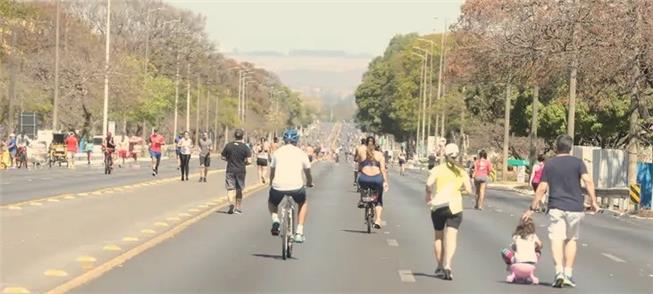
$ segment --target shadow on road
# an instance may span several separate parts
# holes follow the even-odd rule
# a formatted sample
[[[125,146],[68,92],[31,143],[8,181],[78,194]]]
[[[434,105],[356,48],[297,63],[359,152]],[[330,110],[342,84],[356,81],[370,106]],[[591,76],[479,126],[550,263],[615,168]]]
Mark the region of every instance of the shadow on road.
[[[277,260],[282,260],[282,256],[278,255],[260,254],[252,254],[252,256],[265,258]],[[292,257],[288,259],[295,260],[297,259],[293,257]]]
[[[432,274],[420,273],[413,273],[412,275],[416,277],[420,277],[435,278],[439,278],[437,277],[436,276]]]
[[[359,230],[354,230],[344,229],[340,231],[344,232],[353,233],[368,234],[367,231]]]
[[[544,281],[539,281],[539,284],[535,285],[530,284],[518,283],[507,283],[506,281],[502,280],[501,281],[497,281],[497,283],[505,284],[509,285],[513,285],[515,287],[532,287],[537,286],[551,288],[553,289],[552,284],[552,282]]]

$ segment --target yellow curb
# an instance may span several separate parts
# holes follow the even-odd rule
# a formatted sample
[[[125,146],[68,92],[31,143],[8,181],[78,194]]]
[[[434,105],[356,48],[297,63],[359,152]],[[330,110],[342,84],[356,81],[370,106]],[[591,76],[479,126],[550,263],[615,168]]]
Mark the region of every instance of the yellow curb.
[[[202,205],[197,205],[197,208],[207,208],[210,206],[206,204],[200,204]]]
[[[105,251],[121,251],[122,249],[116,245],[112,244],[110,244],[103,247],[104,252]]]
[[[153,224],[155,225],[153,226],[164,227],[169,227],[169,225],[165,222],[157,222]]]
[[[28,294],[31,292],[25,288],[21,287],[7,287],[3,289],[3,294]]]
[[[89,256],[81,256],[76,259],[77,262],[96,262],[96,258]]]
[[[90,195],[89,194],[88,192],[84,192],[82,193],[78,193],[75,195],[79,196],[83,196],[81,197],[86,196]]]
[[[139,239],[135,237],[124,237],[123,236],[122,241],[127,242],[134,242],[139,241]]]
[[[93,195],[101,195],[102,193],[102,191],[96,191],[91,193]]]
[[[45,277],[46,276],[51,277],[63,277],[68,276],[68,273],[62,270],[54,269],[50,269],[44,272]]]
[[[141,231],[141,233],[146,234],[156,234],[156,231],[155,231],[151,229],[145,229]]]
[[[189,209],[188,212],[192,212],[195,213],[200,211],[200,210],[196,208],[191,208],[193,209]]]
[[[193,224],[213,214],[215,210],[211,209],[207,209],[202,213],[187,220],[179,224],[167,231],[131,249],[96,267],[91,269],[84,273],[46,292],[49,294],[54,294],[65,293],[103,275],[103,274],[151,248],[175,236]],[[244,197],[249,197],[266,185],[257,185],[243,191]]]
[[[48,202],[60,202],[60,200],[58,199],[53,198],[51,199],[47,199]]]
[[[64,196],[63,199],[70,200],[77,198],[71,195],[66,195],[68,196]]]

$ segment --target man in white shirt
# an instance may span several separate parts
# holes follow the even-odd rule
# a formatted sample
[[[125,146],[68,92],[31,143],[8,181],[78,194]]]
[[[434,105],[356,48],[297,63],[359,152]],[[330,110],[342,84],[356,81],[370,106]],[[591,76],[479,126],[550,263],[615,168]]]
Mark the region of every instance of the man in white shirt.
[[[298,243],[303,243],[305,239],[303,229],[306,217],[308,206],[306,200],[306,194],[305,187],[313,187],[312,178],[310,169],[311,165],[307,154],[298,147],[299,135],[295,129],[287,129],[283,135],[284,145],[278,148],[272,155],[272,160],[270,166],[270,188],[268,203],[273,222],[271,232],[275,236],[279,234],[280,223],[278,215],[278,206],[285,195],[291,196],[299,207],[297,232],[293,240]],[[304,175],[306,179],[304,182]]]

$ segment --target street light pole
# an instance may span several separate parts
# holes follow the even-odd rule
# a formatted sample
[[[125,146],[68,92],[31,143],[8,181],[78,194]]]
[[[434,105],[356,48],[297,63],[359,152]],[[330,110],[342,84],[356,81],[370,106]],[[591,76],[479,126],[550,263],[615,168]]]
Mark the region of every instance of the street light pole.
[[[186,132],[190,131],[190,99],[191,101],[190,92],[190,78],[191,80],[190,73],[190,63],[187,59],[187,88],[186,107]]]
[[[438,83],[437,98],[438,102],[441,98],[442,96],[442,86],[443,70],[444,58],[445,52],[444,47],[446,35],[446,21],[445,23],[445,27],[442,33],[441,38],[441,49],[439,66]],[[436,115],[436,136],[437,138],[438,128],[438,119]],[[444,136],[443,132],[441,135]]]
[[[177,137],[178,119],[178,111],[179,89],[179,78],[180,74],[179,63],[179,50],[177,50],[176,57],[176,65],[175,86],[175,96],[174,113],[173,134],[173,141],[174,143],[174,139]]]
[[[110,24],[111,16],[110,18],[111,4],[111,0],[107,0],[107,14],[106,33],[105,56],[105,68],[104,91],[103,116],[103,126],[102,131],[103,137],[106,137],[108,124],[108,110],[109,88],[109,72],[110,50]]]
[[[418,113],[416,129],[415,150],[416,157],[419,158],[419,153],[421,141],[420,130],[421,114],[422,112],[420,108],[419,110],[420,104],[418,99]],[[423,80],[423,73],[426,56],[415,52],[411,52],[412,54],[417,56],[421,58],[422,60],[422,65],[420,75],[420,97],[423,97],[423,89],[424,85]]]
[[[426,82],[427,78],[426,77],[428,60],[430,55],[428,51],[422,48],[418,47],[414,47],[414,49],[418,49],[424,53],[423,65],[422,70],[422,83],[423,85],[422,90],[422,111],[421,116],[422,120],[421,127],[421,141],[423,152],[428,153],[426,141],[428,135],[426,132],[426,102],[427,86]]]
[[[60,27],[60,0],[57,0],[56,7],[56,28],[55,51],[55,74],[54,81],[55,83],[54,88],[53,111],[53,115],[52,130],[56,132],[57,131],[58,119],[59,82],[59,63],[60,55],[59,57]]]

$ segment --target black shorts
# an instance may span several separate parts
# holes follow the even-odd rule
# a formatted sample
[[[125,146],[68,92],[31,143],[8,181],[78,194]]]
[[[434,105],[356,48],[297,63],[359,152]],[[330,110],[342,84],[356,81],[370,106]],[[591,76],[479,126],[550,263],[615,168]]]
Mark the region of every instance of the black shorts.
[[[456,214],[452,214],[449,207],[442,207],[431,212],[431,217],[434,229],[434,230],[439,231],[444,230],[445,226],[457,229],[459,228],[462,222],[463,218],[462,211]]]
[[[211,160],[210,159],[210,154],[209,156],[208,154],[204,156],[202,155],[199,156],[200,166],[203,167],[210,167]]]
[[[309,162],[313,162],[313,155],[309,155],[308,158],[309,158]]]
[[[280,191],[273,189],[275,188],[270,188],[268,202],[276,206],[280,205],[279,204],[286,195],[291,196],[297,204],[303,204],[306,200],[306,193],[305,188],[301,188],[297,190],[285,191]]]
[[[405,160],[401,160],[400,158],[399,163],[400,165],[404,165],[405,164]]]
[[[268,166],[268,160],[264,158],[257,158],[256,164],[259,166]]]
[[[236,190],[240,190],[242,191],[245,187],[245,180],[246,174],[244,173],[233,173],[227,172],[225,175],[225,182],[226,190],[229,191]]]

